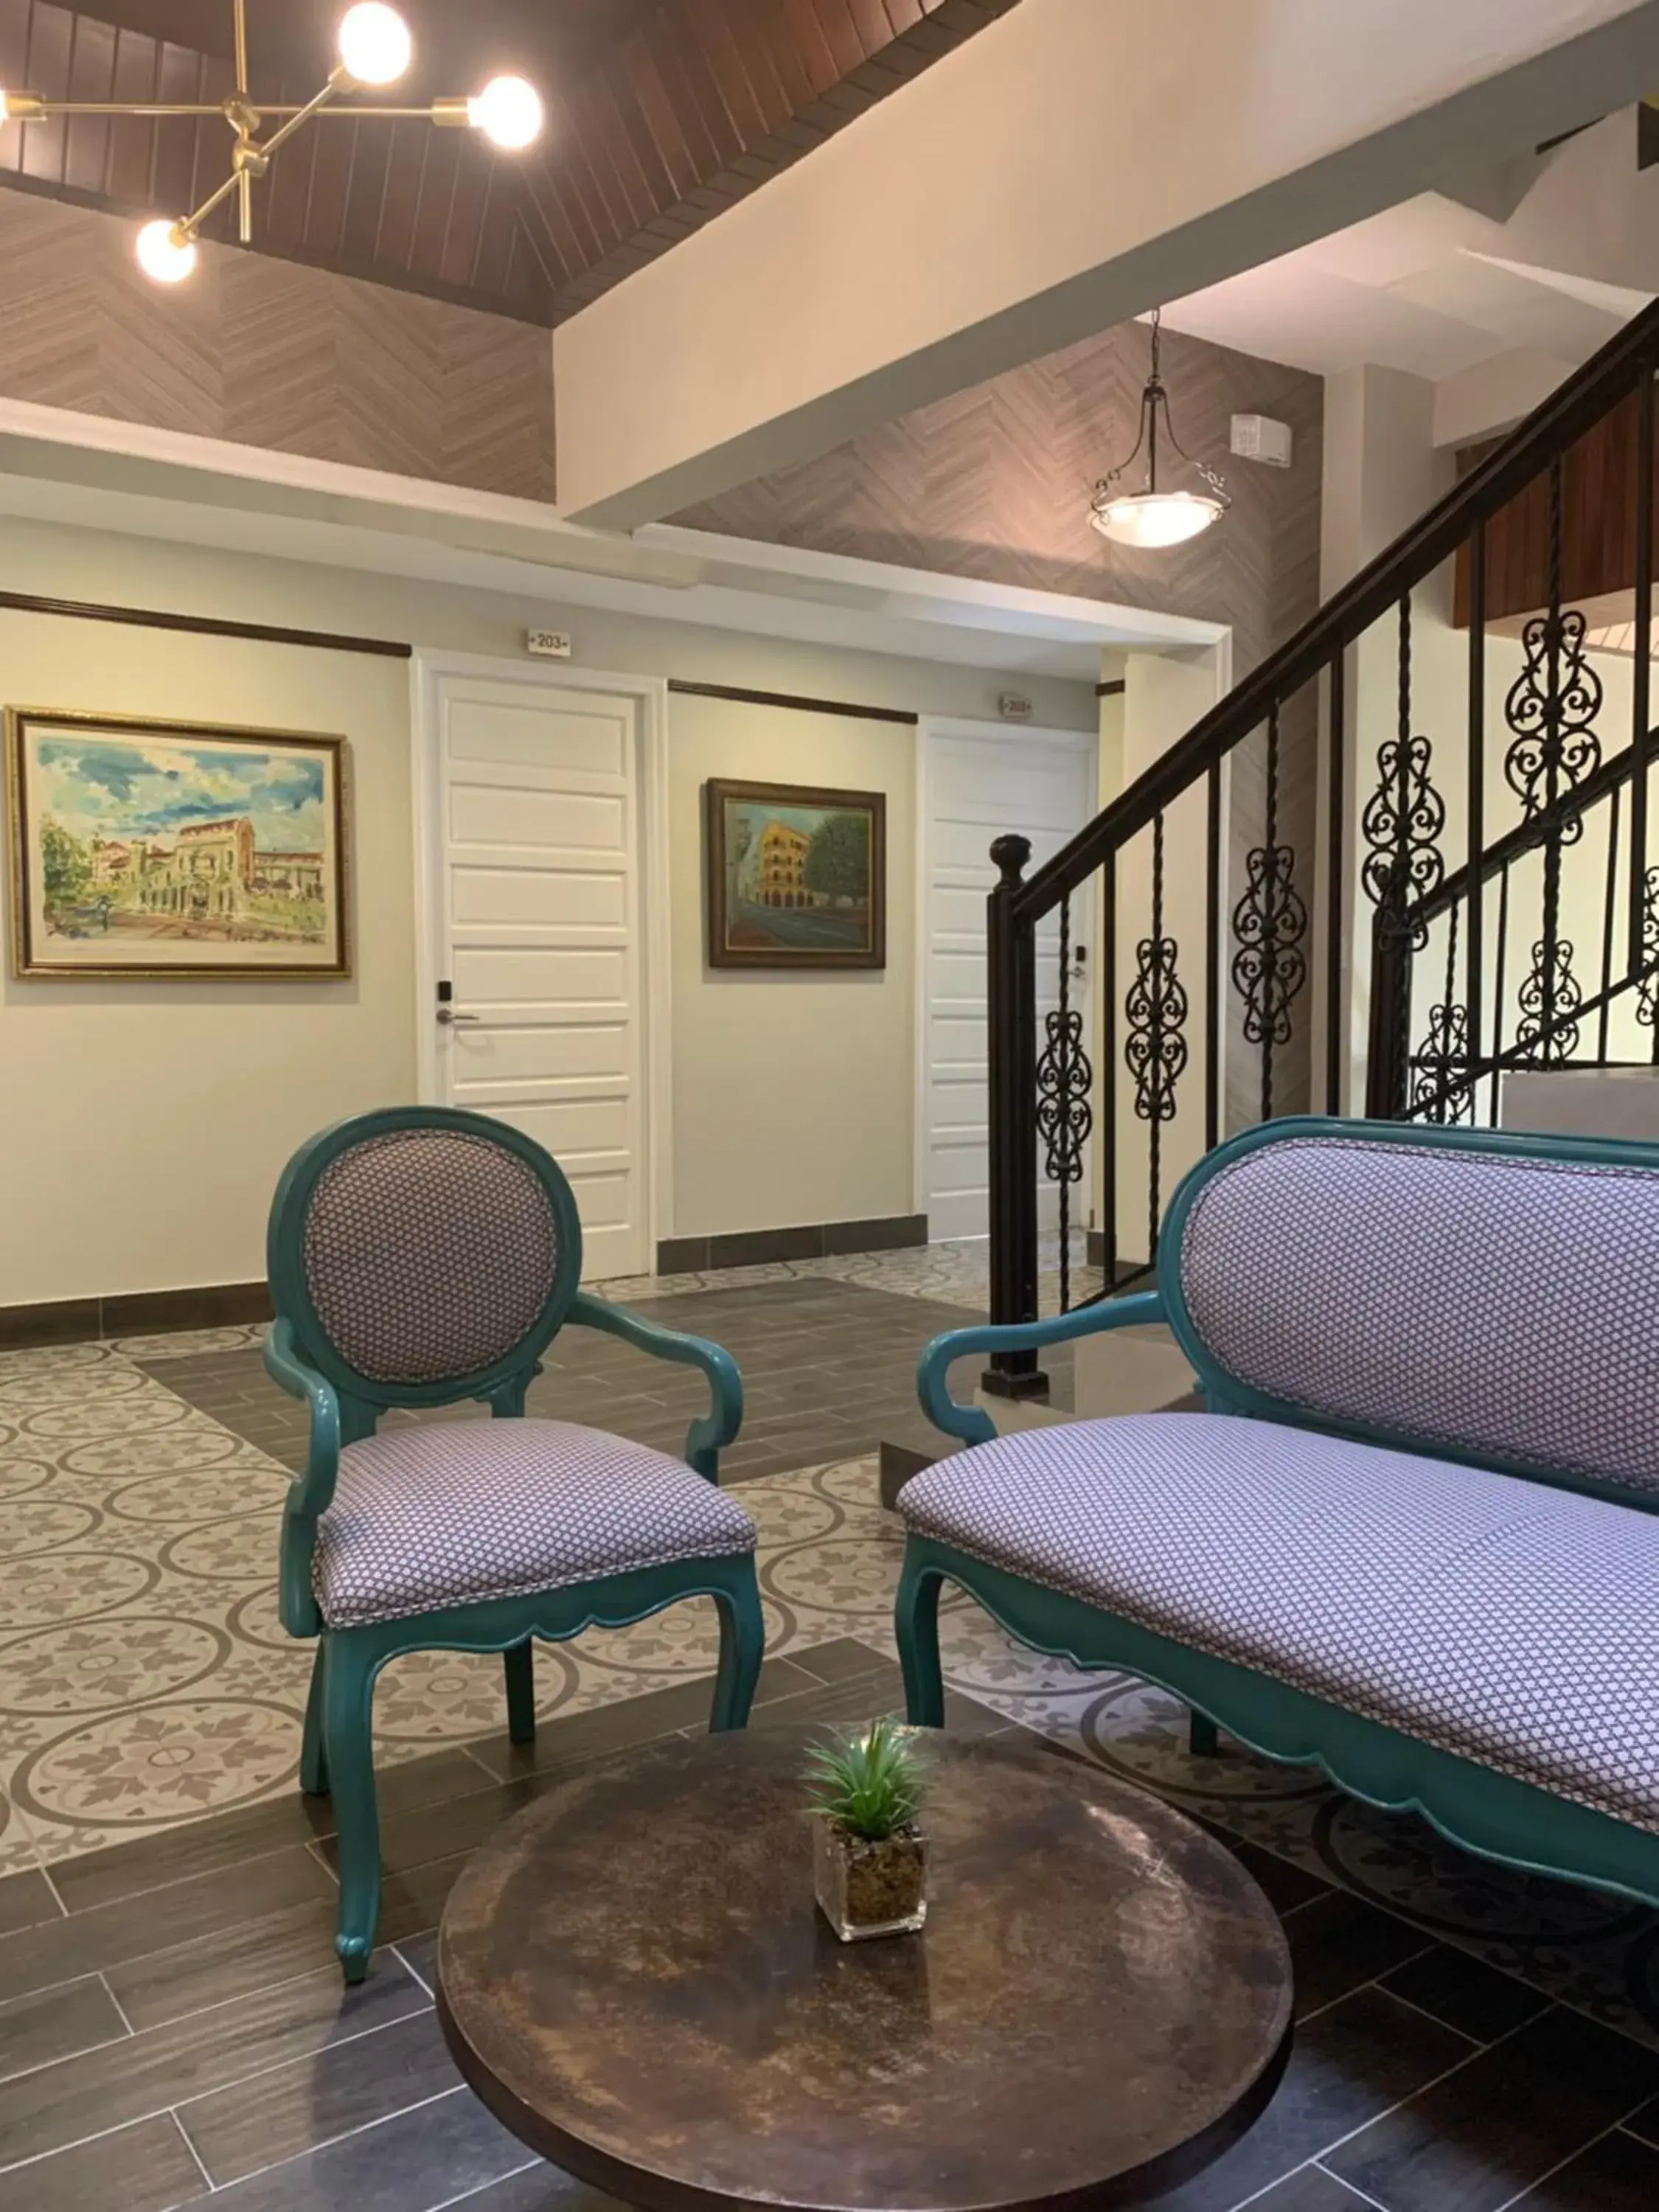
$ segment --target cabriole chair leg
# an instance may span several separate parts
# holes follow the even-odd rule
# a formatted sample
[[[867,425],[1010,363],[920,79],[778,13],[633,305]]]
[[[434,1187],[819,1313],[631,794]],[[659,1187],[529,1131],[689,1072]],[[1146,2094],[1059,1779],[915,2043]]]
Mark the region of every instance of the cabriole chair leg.
[[[939,1643],[938,1616],[942,1577],[907,1556],[896,1601],[895,1627],[905,1688],[908,1718],[913,1725],[938,1728],[945,1725],[944,1688]]]
[[[300,1766],[300,1780],[302,1791],[308,1796],[325,1796],[330,1793],[328,1766],[323,1737],[323,1704],[326,1637],[319,1638],[313,1661],[304,1722]]]
[[[747,1560],[726,1589],[714,1592],[720,1627],[720,1650],[709,1724],[711,1732],[724,1732],[745,1728],[757,1687],[764,1650],[763,1617],[752,1561]]]
[[[381,1874],[373,1750],[372,1711],[374,1668],[348,1632],[332,1633],[325,1639],[324,1741],[336,1813],[340,1893],[335,1945],[347,1983],[359,1983],[366,1977],[378,1922]]]
[[[530,1640],[507,1650],[503,1653],[509,1741],[515,1745],[527,1745],[534,1741],[536,1725],[533,1644]]]

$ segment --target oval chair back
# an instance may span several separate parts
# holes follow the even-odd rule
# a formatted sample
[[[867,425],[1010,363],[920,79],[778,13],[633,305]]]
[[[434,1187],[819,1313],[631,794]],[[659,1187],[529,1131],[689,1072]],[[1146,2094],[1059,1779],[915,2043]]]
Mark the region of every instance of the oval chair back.
[[[538,1143],[501,1121],[457,1109],[405,1106],[360,1115],[322,1133],[301,1148],[284,1171],[272,1203],[267,1253],[271,1302],[301,1355],[340,1393],[344,1426],[361,1434],[372,1428],[374,1411],[391,1405],[428,1406],[521,1392],[575,1297],[581,1270],[581,1237],[575,1201],[562,1170]]]

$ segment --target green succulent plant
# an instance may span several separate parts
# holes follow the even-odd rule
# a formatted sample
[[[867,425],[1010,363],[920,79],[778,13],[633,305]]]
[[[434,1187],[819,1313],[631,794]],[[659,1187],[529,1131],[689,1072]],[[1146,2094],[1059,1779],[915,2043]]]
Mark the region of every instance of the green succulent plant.
[[[832,1741],[810,1747],[805,1776],[814,1809],[836,1826],[865,1841],[881,1842],[913,1826],[927,1787],[927,1760],[913,1731],[892,1717],[882,1717],[864,1727],[841,1732]]]

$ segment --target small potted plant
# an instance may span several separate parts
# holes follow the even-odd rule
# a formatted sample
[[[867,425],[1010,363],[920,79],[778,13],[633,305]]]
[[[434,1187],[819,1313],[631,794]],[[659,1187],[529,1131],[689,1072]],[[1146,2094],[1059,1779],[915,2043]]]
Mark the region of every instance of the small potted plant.
[[[927,1846],[917,1819],[926,1785],[925,1759],[913,1731],[889,1717],[809,1749],[806,1778],[815,1814],[815,1886],[817,1902],[837,1936],[844,1942],[919,1929],[926,1921]]]

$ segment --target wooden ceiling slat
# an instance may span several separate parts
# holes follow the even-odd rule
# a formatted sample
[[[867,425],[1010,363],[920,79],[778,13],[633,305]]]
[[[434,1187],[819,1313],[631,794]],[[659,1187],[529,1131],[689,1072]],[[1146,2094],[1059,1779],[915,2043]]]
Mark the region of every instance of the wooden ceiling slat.
[[[549,167],[579,237],[583,240],[582,258],[586,263],[600,257],[627,234],[624,227],[609,204],[590,149],[590,100],[583,87],[577,86],[565,103],[563,129],[557,154]]]
[[[839,80],[841,71],[813,0],[781,0],[781,5],[807,70],[814,96],[828,88]]]
[[[616,104],[605,71],[590,72],[573,90],[569,103],[580,146],[598,199],[596,219],[603,222],[602,235],[607,247],[625,239],[640,219],[635,195],[638,182],[638,162],[619,127]],[[644,204],[647,211],[656,204],[654,193],[646,192]]]
[[[848,0],[811,0],[814,11],[834,60],[838,75],[844,77],[867,58],[869,52]]]
[[[672,55],[703,137],[690,140],[701,173],[737,155],[744,143],[729,107],[718,76],[700,41],[695,37],[684,12],[676,7],[663,9],[658,20],[661,41]]]
[[[596,104],[605,108],[613,147],[613,156],[634,226],[648,222],[669,190],[669,180],[630,81],[623,71],[607,66],[594,73],[593,85]]]
[[[463,288],[472,284],[479,250],[481,230],[488,201],[490,150],[472,139],[471,134],[455,134],[461,141],[438,274],[447,283]]]
[[[641,37],[629,40],[622,56],[676,198],[692,188],[700,173],[687,145],[674,105],[663,82],[656,49]]]
[[[104,101],[111,98],[114,71],[116,35],[112,27],[87,17],[76,16],[71,50],[69,95],[77,100]],[[111,120],[105,117],[70,118],[65,141],[64,182],[75,190],[96,194],[105,191],[110,151]]]
[[[554,322],[760,186],[1018,0],[400,0],[410,15],[417,54],[407,97],[465,89],[496,69],[520,68],[542,87],[550,125],[544,144],[520,160],[496,158],[464,134],[434,133],[428,126],[330,122],[300,134],[258,188],[256,244],[324,267]],[[223,0],[0,0],[0,80],[64,98],[218,101],[231,88],[230,11]],[[135,212],[183,213],[226,176],[231,134],[212,115],[198,120],[85,118],[0,126],[0,174]],[[249,0],[253,96],[270,103],[308,98],[327,65],[339,0]],[[209,222],[209,236],[234,237],[234,209],[226,204]]]
[[[685,18],[690,33],[706,58],[740,146],[751,143],[769,127],[759,90],[744,65],[743,53],[732,33],[732,25],[720,0],[685,0]]]

